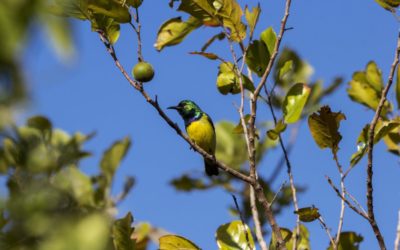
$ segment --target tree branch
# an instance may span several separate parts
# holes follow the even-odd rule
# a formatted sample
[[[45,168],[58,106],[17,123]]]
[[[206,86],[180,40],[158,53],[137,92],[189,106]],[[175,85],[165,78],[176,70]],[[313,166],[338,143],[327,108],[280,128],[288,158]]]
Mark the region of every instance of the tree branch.
[[[256,202],[255,191],[253,187],[251,185],[250,187],[250,205],[255,228],[255,233],[261,249],[264,250],[268,250],[268,247],[264,239],[262,231],[262,228],[258,211]]]
[[[354,205],[350,203],[350,201],[343,196],[342,195],[339,189],[334,185],[332,180],[327,176],[325,176],[328,182],[333,189],[336,193],[348,206],[348,207],[361,216],[369,221],[368,215],[364,212],[355,207]]]
[[[155,108],[159,114],[170,127],[175,130],[177,134],[190,144],[191,147],[196,151],[200,153],[203,157],[212,162],[222,170],[252,185],[254,184],[254,180],[248,176],[232,168],[221,162],[216,160],[213,156],[209,154],[193,142],[190,139],[186,134],[184,134],[177,124],[172,121],[164,112],[158,103],[157,97],[153,100],[147,93],[144,89],[142,85],[131,78],[127,72],[123,67],[119,61],[114,50],[113,46],[109,44],[103,35],[99,33],[102,41],[104,44],[108,52],[113,59],[117,67],[121,72],[127,80],[131,86],[141,93],[141,94],[149,104]]]
[[[341,231],[342,231],[344,217],[345,207],[345,200],[343,199],[341,199],[341,208],[340,213],[338,226],[337,233],[335,240],[334,250],[335,249],[336,250],[339,244]],[[344,182],[344,178],[343,169],[339,162],[336,151],[332,150],[334,160],[335,160],[340,176],[341,196],[341,197],[345,197],[346,192]]]
[[[325,230],[332,245],[332,246],[336,246],[335,241],[334,241],[332,236],[331,235],[330,231],[323,219],[321,215],[318,219],[318,220],[323,228]]]
[[[398,216],[398,221],[396,233],[396,238],[394,244],[394,250],[399,250],[400,248],[400,211],[399,209]]]
[[[387,99],[387,95],[393,82],[394,74],[397,66],[399,62],[400,50],[400,30],[397,39],[397,45],[395,53],[394,60],[391,67],[387,84],[383,90],[379,104],[369,128],[368,145],[367,151],[368,151],[367,177],[367,199],[368,217],[372,228],[374,232],[380,247],[382,250],[386,249],[385,243],[382,235],[375,219],[374,209],[373,202],[373,154],[374,144],[375,130],[378,121],[380,117],[385,103]]]

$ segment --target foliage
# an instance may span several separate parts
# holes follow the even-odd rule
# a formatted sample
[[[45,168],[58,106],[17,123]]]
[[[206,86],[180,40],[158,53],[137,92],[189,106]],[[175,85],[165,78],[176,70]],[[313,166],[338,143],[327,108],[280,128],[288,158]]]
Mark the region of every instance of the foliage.
[[[113,239],[115,249],[133,249],[134,242],[130,237],[133,230],[131,226],[133,219],[129,213],[124,219],[113,221],[113,217],[115,213],[115,199],[109,195],[115,172],[123,159],[130,144],[130,139],[126,138],[116,142],[105,152],[101,161],[99,174],[90,176],[86,174],[79,168],[79,164],[82,159],[91,155],[83,149],[83,144],[93,136],[77,133],[70,135],[64,131],[52,127],[52,123],[44,117],[36,116],[29,119],[25,125],[10,130],[4,138],[0,150],[0,161],[2,165],[1,175],[7,178],[8,197],[2,201],[0,209],[3,220],[1,228],[0,247],[6,249],[109,249],[109,245]]]

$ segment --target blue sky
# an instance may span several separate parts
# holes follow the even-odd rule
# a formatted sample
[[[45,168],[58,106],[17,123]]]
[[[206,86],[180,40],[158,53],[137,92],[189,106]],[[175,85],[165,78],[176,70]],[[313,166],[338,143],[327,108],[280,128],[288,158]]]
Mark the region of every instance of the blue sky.
[[[204,192],[178,193],[167,183],[173,178],[191,170],[202,171],[202,158],[190,150],[188,146],[126,82],[105,50],[96,33],[92,33],[88,22],[74,21],[74,29],[77,51],[75,59],[66,65],[54,56],[43,35],[29,44],[25,58],[32,99],[26,115],[41,114],[48,116],[56,126],[71,132],[80,131],[88,133],[97,130],[97,135],[86,147],[94,153],[94,158],[83,162],[83,169],[89,173],[95,171],[102,153],[114,140],[130,135],[134,143],[118,174],[114,186],[115,193],[119,191],[126,175],[136,176],[137,183],[133,191],[119,207],[120,216],[132,210],[136,221],[148,221],[155,225],[189,238],[204,249],[215,249],[214,233],[218,226],[234,219],[226,209],[233,203],[230,194],[220,189]],[[336,76],[343,76],[347,82],[354,71],[363,69],[369,60],[374,60],[380,66],[386,79],[394,56],[398,24],[391,14],[383,10],[372,0],[346,0],[328,1],[312,0],[298,1],[294,0],[288,26],[295,28],[287,32],[282,44],[294,49],[315,68],[314,79],[323,78],[328,83]],[[225,120],[238,121],[238,115],[232,103],[239,103],[239,96],[223,96],[217,92],[215,84],[218,63],[186,53],[199,49],[210,35],[218,33],[215,29],[203,28],[193,33],[179,46],[167,48],[160,53],[153,48],[158,28],[165,20],[182,14],[168,8],[167,1],[145,1],[141,9],[141,18],[143,25],[143,52],[146,60],[152,63],[156,71],[155,79],[145,87],[151,95],[158,95],[160,104],[164,107],[176,104],[182,99],[193,99],[216,121]],[[297,144],[291,156],[295,182],[308,190],[299,197],[299,207],[314,205],[318,207],[327,224],[336,232],[340,201],[328,185],[324,176],[328,175],[338,182],[338,174],[329,150],[320,150],[312,140],[307,125],[303,124],[300,130]],[[384,144],[376,146],[375,165],[375,204],[377,221],[384,235],[388,248],[393,248],[398,210],[400,206],[399,178],[400,172],[398,158],[387,153]],[[347,117],[340,129],[343,136],[339,157],[343,166],[347,168],[351,154],[356,150],[355,142],[362,127],[372,119],[373,113],[365,108],[350,101],[343,85],[337,93],[323,102],[336,111],[342,111]],[[351,210],[346,209],[344,231],[355,231],[365,237],[360,249],[377,249],[378,245],[368,223]],[[123,27],[120,40],[116,46],[119,58],[129,71],[137,60],[135,35],[129,27]],[[262,0],[263,12],[256,31],[256,37],[264,29],[272,25],[277,31],[283,11],[284,1]],[[365,205],[366,161],[362,160],[347,179],[347,188],[361,203]],[[308,224],[313,249],[324,249],[328,244],[328,237],[317,222]],[[263,175],[268,175],[281,153],[275,149],[259,169]],[[295,218],[290,207],[277,219],[281,226],[290,228],[294,226]],[[227,42],[218,42],[209,49],[228,57]],[[182,126],[181,118],[171,111],[169,115]],[[256,6],[257,1],[240,1],[242,5]],[[276,183],[276,188],[287,178],[284,172]],[[268,113],[267,107],[260,107],[261,112]],[[388,96],[394,100],[394,90]]]

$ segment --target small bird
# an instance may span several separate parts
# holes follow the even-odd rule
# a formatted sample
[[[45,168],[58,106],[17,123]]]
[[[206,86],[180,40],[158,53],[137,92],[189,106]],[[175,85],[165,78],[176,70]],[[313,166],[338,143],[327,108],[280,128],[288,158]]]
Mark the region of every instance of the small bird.
[[[186,130],[190,139],[197,145],[210,154],[214,156],[216,147],[216,138],[215,129],[212,121],[210,117],[204,112],[199,108],[199,106],[192,101],[188,100],[183,100],[176,106],[168,107],[168,109],[174,109],[178,111],[184,121]],[[208,176],[218,175],[219,173],[218,168],[213,163],[206,159],[204,159],[205,165],[205,171]]]

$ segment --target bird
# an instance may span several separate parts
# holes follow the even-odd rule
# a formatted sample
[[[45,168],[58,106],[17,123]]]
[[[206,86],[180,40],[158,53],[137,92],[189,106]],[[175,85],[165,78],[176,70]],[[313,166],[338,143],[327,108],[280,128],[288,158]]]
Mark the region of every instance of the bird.
[[[183,100],[176,106],[167,107],[168,109],[172,109],[176,110],[183,119],[185,124],[185,128],[188,135],[191,140],[197,145],[211,155],[215,156],[216,142],[216,137],[215,128],[210,116],[203,112],[197,104],[190,100]],[[218,175],[219,173],[218,167],[211,161],[205,158],[204,159],[205,167],[205,171],[208,176]]]

